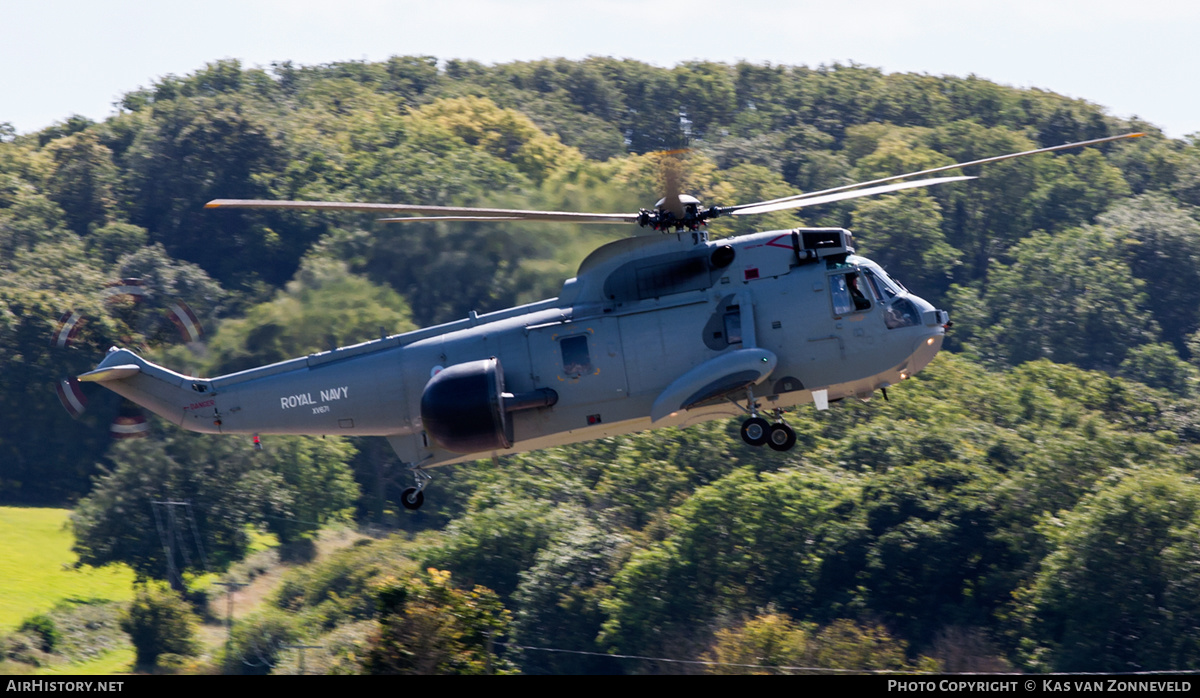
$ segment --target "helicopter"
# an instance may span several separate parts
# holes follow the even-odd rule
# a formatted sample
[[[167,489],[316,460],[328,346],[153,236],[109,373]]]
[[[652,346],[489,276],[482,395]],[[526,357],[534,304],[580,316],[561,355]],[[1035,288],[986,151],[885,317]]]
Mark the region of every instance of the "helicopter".
[[[678,177],[666,177],[666,194],[653,208],[631,213],[595,213],[366,203],[217,199],[206,208],[290,209],[405,214],[382,222],[531,220],[535,221],[632,224],[659,233],[621,238],[591,252],[555,298],[446,323],[221,376],[202,378],[183,375],[148,361],[129,349],[113,347],[95,369],[77,377],[78,381],[96,382],[185,429],[210,434],[254,434],[276,434],[385,436],[416,482],[400,496],[404,508],[419,509],[433,467],[510,453],[529,451],[660,427],[686,426],[721,417],[744,416],[739,433],[747,445],[787,451],[796,445],[796,435],[785,419],[786,410],[810,402],[820,411],[845,398],[869,399],[921,371],[938,354],[950,323],[949,314],[912,293],[876,263],[855,253],[852,232],[842,228],[797,228],[709,240],[706,222],[722,216],[745,216],[974,179],[963,175],[926,177],[950,170],[1141,136],[1133,133],[1003,155],[761,202],[706,209],[698,199],[679,191]]]

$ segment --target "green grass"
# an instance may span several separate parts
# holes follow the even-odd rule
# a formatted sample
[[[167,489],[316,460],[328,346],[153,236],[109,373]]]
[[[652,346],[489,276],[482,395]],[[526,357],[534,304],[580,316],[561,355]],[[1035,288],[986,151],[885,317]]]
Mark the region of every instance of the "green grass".
[[[37,613],[47,612],[61,602],[76,599],[97,599],[127,601],[132,597],[133,573],[128,567],[115,565],[100,569],[71,569],[77,557],[71,551],[73,537],[68,524],[69,509],[0,507],[0,634],[12,631],[26,618]]]
[[[132,647],[112,650],[92,659],[81,662],[57,665],[36,670],[34,673],[40,675],[113,675],[130,673],[135,660],[135,653]]]

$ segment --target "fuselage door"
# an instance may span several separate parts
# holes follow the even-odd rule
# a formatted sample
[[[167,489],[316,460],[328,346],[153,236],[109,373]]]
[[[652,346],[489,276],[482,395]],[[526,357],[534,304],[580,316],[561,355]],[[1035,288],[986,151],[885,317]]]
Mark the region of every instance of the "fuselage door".
[[[551,388],[559,394],[559,409],[573,405],[581,405],[627,397],[628,390],[619,325],[615,318],[595,318],[580,322],[566,322],[529,329],[529,347],[534,384],[534,388]]]

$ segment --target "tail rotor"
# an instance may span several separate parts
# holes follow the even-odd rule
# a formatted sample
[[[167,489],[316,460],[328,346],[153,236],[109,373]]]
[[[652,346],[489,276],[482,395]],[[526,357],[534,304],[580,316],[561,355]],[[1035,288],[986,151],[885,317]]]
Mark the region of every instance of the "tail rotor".
[[[120,331],[117,339],[123,344],[142,350],[167,344],[196,342],[204,337],[203,326],[197,315],[184,300],[176,298],[162,302],[153,286],[138,278],[123,278],[107,283],[100,295],[107,313],[117,320]],[[50,348],[64,354],[81,349],[90,343],[84,338],[88,327],[94,320],[75,308],[63,313],[49,339]],[[110,436],[115,439],[138,438],[149,434],[150,424],[143,409],[128,400],[123,400],[109,426]],[[72,376],[58,380],[55,387],[60,403],[73,419],[80,420],[88,409],[90,388]]]

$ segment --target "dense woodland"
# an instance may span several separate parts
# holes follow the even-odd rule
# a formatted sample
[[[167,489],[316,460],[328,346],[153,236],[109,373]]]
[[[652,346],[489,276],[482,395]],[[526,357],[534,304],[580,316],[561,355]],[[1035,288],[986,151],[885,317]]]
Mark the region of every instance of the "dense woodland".
[[[35,134],[0,133],[0,502],[72,505],[81,563],[127,562],[148,579],[167,575],[150,500],[190,499],[213,570],[242,559],[253,527],[302,543],[326,522],[349,521],[399,529],[400,534],[349,550],[317,569],[295,574],[238,642],[309,637],[345,649],[340,671],[676,672],[685,665],[533,650],[529,647],[716,662],[709,671],[747,671],[732,664],[877,669],[1125,671],[1200,668],[1200,140],[1165,138],[1153,125],[1113,118],[1095,104],[978,79],[885,73],[868,67],[688,63],[667,69],[610,57],[500,65],[401,56],[385,61],[249,69],[229,60],[128,93],[103,123],[73,117]],[[111,344],[135,346],[177,370],[214,375],[552,296],[589,250],[630,231],[610,226],[444,223],[394,229],[362,216],[203,210],[210,198],[275,198],[634,211],[658,198],[654,150],[689,144],[685,187],[710,205],[750,202],[956,162],[1138,130],[1145,138],[985,166],[972,181],[709,226],[713,236],[814,224],[851,227],[862,251],[952,316],[947,352],[883,401],[839,403],[824,413],[804,407],[790,416],[800,444],[786,455],[742,445],[734,422],[642,434],[439,470],[421,512],[403,512],[393,501],[408,481],[384,440],[265,437],[261,453],[243,437],[199,437],[156,421],[150,438],[113,441],[108,430],[120,401],[98,389],[78,420],[60,406],[54,383],[90,368]],[[182,297],[210,331],[202,344],[183,345],[149,319]],[[138,277],[150,294],[141,302],[104,298],[106,282]],[[87,317],[69,348],[55,349],[49,339],[68,309]]]

